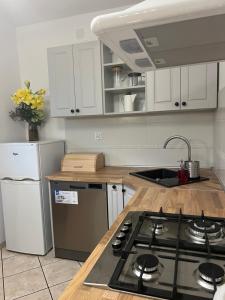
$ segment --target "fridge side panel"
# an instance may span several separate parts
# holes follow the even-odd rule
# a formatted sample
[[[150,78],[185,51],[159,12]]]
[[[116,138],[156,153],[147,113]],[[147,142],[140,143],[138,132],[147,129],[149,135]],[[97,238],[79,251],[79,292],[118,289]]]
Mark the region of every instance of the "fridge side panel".
[[[54,142],[46,144],[40,144],[39,146],[39,150],[40,170],[41,177],[43,180],[46,176],[50,175],[55,172],[60,171],[61,165],[61,160],[63,159],[65,151],[65,146],[64,141],[57,141],[59,142]]]
[[[3,180],[1,182],[1,186],[3,205],[3,210],[5,227],[6,243],[6,248],[9,250],[26,253],[39,255],[43,255],[46,253],[44,240],[43,217],[41,203],[41,182],[26,181],[22,182],[18,181],[11,181]]]
[[[42,207],[43,215],[44,233],[45,239],[46,249],[50,249],[52,246],[52,238],[51,225],[50,208],[50,204],[48,186],[48,181],[46,178],[47,175],[50,175],[55,172],[60,171],[61,165],[61,161],[64,155],[64,141],[54,141],[56,142],[41,144],[39,146],[39,152],[40,170],[42,186]]]
[[[32,143],[11,143],[13,144],[7,143],[9,144],[0,144],[0,163],[1,167],[0,170],[0,177],[1,179],[6,177],[18,180],[21,180],[27,178],[35,180],[39,180],[40,178],[38,152],[38,144]]]
[[[49,251],[52,247],[53,245],[52,238],[53,240],[52,235],[51,220],[50,203],[49,195],[48,182],[45,178],[43,181],[42,179],[41,190],[41,200],[42,212],[43,224],[44,236],[44,240],[46,251]]]

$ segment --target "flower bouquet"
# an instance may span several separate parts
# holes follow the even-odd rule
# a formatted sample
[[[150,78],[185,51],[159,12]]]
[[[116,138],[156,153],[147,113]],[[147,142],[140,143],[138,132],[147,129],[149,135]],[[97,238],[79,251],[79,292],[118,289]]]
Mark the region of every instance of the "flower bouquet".
[[[46,93],[46,89],[41,89],[35,92],[32,91],[30,87],[30,81],[25,81],[25,88],[17,90],[11,97],[12,100],[16,106],[14,111],[10,111],[9,116],[14,120],[18,120],[27,122],[29,127],[29,141],[38,141],[38,127],[45,121],[47,116],[45,111],[43,110],[45,103],[44,97]]]

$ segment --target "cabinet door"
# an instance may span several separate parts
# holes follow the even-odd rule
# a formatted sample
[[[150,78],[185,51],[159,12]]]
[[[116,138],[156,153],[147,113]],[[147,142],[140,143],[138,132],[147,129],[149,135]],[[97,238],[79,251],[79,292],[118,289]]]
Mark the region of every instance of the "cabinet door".
[[[48,49],[48,61],[49,75],[50,97],[50,101],[51,117],[62,117],[73,116],[75,109],[75,101],[74,80],[73,57],[73,45],[53,48]]]
[[[102,88],[101,65],[101,53],[100,44],[97,40],[93,42],[91,42],[74,45],[74,63],[76,98],[76,108],[79,115],[95,115],[103,113],[102,100]]]
[[[217,108],[217,63],[210,63],[208,64],[201,64],[181,67],[181,105],[182,109],[198,109]]]
[[[148,111],[161,111],[176,110],[180,110],[180,68],[178,67],[176,68],[157,70],[153,72],[147,72],[147,93],[148,107]]]
[[[118,184],[109,184],[107,185],[108,199],[108,215],[109,227],[111,227],[111,226],[117,217],[123,209],[123,200],[122,185]]]
[[[129,200],[131,199],[135,192],[136,191],[131,188],[127,186],[124,186],[123,189],[123,193],[124,207],[128,204]]]

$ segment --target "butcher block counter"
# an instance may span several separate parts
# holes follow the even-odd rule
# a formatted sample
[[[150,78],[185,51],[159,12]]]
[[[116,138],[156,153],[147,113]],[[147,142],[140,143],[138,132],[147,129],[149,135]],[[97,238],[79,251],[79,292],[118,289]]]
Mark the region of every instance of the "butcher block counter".
[[[85,279],[91,270],[107,244],[115,232],[126,215],[130,211],[141,211],[146,210],[159,212],[161,206],[165,212],[178,213],[181,208],[184,214],[200,215],[203,209],[206,216],[225,217],[225,194],[218,180],[211,170],[203,170],[200,175],[210,177],[210,181],[205,181],[175,188],[163,188],[155,184],[129,175],[129,172],[136,171],[138,168],[127,168],[107,167],[95,173],[58,173],[48,177],[49,180],[77,181],[90,182],[99,182],[122,183],[135,188],[136,192],[128,204],[123,211],[118,217],[111,228],[104,236],[84,264],[79,272],[75,276],[62,295],[59,299],[63,300],[142,300],[146,298],[108,290],[82,285]]]
[[[122,184],[128,185],[133,188],[137,189],[141,187],[151,188],[161,188],[161,186],[149,181],[147,181],[131,175],[129,175],[130,172],[134,172],[143,170],[147,170],[147,168],[123,167],[105,167],[95,172],[59,172],[47,177],[50,180],[68,181],[85,182],[112,183]],[[223,190],[217,178],[214,174],[211,169],[201,169],[201,176],[210,178],[210,180],[175,187],[177,189],[186,189],[215,190]]]

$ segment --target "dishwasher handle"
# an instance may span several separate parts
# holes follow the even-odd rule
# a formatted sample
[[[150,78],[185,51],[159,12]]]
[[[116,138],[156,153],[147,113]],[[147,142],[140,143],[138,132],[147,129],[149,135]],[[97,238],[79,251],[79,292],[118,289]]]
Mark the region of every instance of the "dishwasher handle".
[[[92,183],[94,184],[90,183],[92,184],[88,184],[85,186],[81,186],[71,185],[68,187],[72,190],[83,190],[87,189],[98,190],[104,190],[104,188],[103,184],[98,184]]]
[[[106,183],[94,183],[96,182],[91,183],[79,182],[81,183],[75,182],[73,182],[63,183],[59,181],[56,181],[52,183],[51,188],[54,190],[69,190],[73,191],[88,190],[96,190],[101,191],[99,190],[106,191]]]
[[[101,190],[105,190],[106,189],[106,185],[105,184],[93,183],[89,183],[88,185],[88,189]]]
[[[72,190],[83,190],[88,188],[84,186],[79,186],[71,185],[68,187]]]

